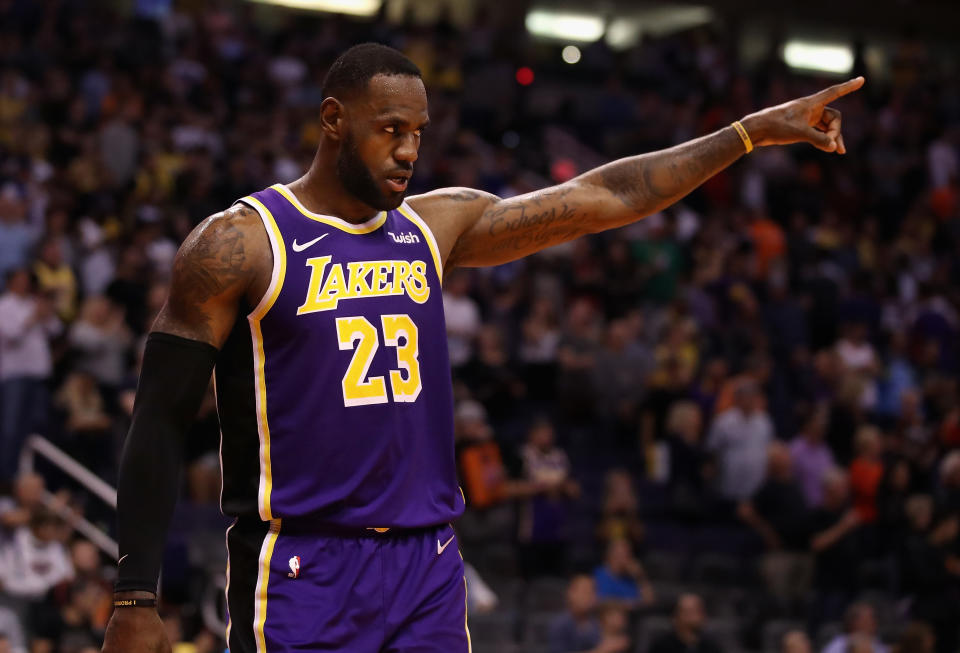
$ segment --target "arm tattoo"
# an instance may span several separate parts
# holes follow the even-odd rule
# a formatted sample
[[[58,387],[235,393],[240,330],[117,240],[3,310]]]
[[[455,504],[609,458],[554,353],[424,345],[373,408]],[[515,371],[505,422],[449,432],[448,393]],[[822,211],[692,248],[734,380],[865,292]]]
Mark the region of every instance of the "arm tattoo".
[[[527,251],[531,248],[541,248],[562,240],[567,240],[582,233],[582,212],[578,204],[567,197],[573,191],[568,186],[550,190],[519,200],[514,200],[495,205],[486,216],[487,223],[486,228],[488,239],[484,239],[482,246],[486,251],[499,253]],[[449,258],[455,260],[464,253],[459,250],[462,244],[459,240]]]
[[[588,233],[597,232],[627,224],[676,202],[706,180],[738,159],[744,152],[743,143],[731,126],[712,134],[665,150],[618,160],[590,171],[569,182],[530,194],[503,200],[490,196],[491,201],[468,232],[455,240],[446,265],[471,264],[491,264],[511,260]],[[485,195],[469,189],[452,190],[445,198],[466,203]]]
[[[160,319],[156,328],[183,335],[180,328],[189,327],[191,337],[208,341],[212,340],[211,316],[204,306],[206,302],[248,280],[250,267],[245,246],[245,233],[232,223],[230,218],[222,214],[202,227],[188,238],[175,260],[169,303],[173,319]],[[252,210],[244,208],[237,212],[247,218],[247,212]]]
[[[244,248],[244,233],[232,225],[226,224],[221,227],[208,226],[190,249],[189,256],[178,260],[175,266],[174,274],[179,276],[183,283],[182,289],[191,303],[201,303],[222,292],[238,281],[244,275],[246,258]]]
[[[729,165],[744,153],[742,143],[730,127],[709,136],[703,137],[663,151],[618,160],[597,169],[600,184],[611,192],[633,211],[645,215],[677,201],[713,175]],[[594,176],[588,172],[587,178]]]

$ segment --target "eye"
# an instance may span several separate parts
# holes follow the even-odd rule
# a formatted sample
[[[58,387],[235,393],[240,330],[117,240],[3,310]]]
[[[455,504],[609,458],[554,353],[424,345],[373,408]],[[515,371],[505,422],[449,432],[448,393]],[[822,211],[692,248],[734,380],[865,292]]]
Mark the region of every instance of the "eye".
[[[387,133],[391,133],[392,134],[396,132],[396,126],[394,125],[389,125],[383,128]]]

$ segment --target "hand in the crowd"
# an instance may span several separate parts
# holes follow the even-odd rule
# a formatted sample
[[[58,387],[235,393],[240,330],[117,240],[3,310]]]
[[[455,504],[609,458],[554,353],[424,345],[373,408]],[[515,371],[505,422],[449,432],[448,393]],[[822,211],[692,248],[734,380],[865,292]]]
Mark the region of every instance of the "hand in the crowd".
[[[960,576],[960,558],[952,555],[947,557],[945,561],[945,565],[946,571],[952,575]]]
[[[844,529],[847,530],[855,528],[861,524],[861,518],[855,509],[850,509],[845,513],[840,522]]]
[[[960,532],[960,522],[956,516],[951,516],[938,523],[930,535],[930,540],[937,545],[943,544],[954,540]]]
[[[741,121],[755,146],[783,145],[801,142],[809,143],[826,152],[846,153],[841,130],[841,115],[839,111],[826,105],[841,97],[857,90],[864,84],[864,77],[858,77],[833,86],[812,95],[796,99],[749,115]]]

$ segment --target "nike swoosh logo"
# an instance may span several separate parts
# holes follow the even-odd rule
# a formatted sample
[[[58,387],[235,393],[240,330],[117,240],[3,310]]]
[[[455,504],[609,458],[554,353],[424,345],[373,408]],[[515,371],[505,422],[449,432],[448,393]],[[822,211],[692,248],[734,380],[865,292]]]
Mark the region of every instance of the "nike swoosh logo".
[[[119,565],[129,554],[126,554],[119,559],[117,564]]]
[[[442,554],[445,549],[451,543],[454,538],[453,534],[445,543],[441,546],[439,539],[437,541],[437,545],[438,555]]]
[[[306,242],[302,244],[297,243],[295,238],[292,244],[292,248],[294,252],[300,252],[311,246],[328,235],[329,234],[324,234],[312,240]]]

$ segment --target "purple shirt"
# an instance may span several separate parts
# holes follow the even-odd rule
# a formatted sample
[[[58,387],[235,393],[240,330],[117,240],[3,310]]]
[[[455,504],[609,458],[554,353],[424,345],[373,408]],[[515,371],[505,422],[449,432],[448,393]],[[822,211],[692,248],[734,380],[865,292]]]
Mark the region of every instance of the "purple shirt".
[[[813,508],[820,506],[823,498],[823,477],[835,464],[832,453],[827,445],[822,442],[813,444],[801,435],[794,438],[789,445],[794,474],[801,486],[808,507]]]

